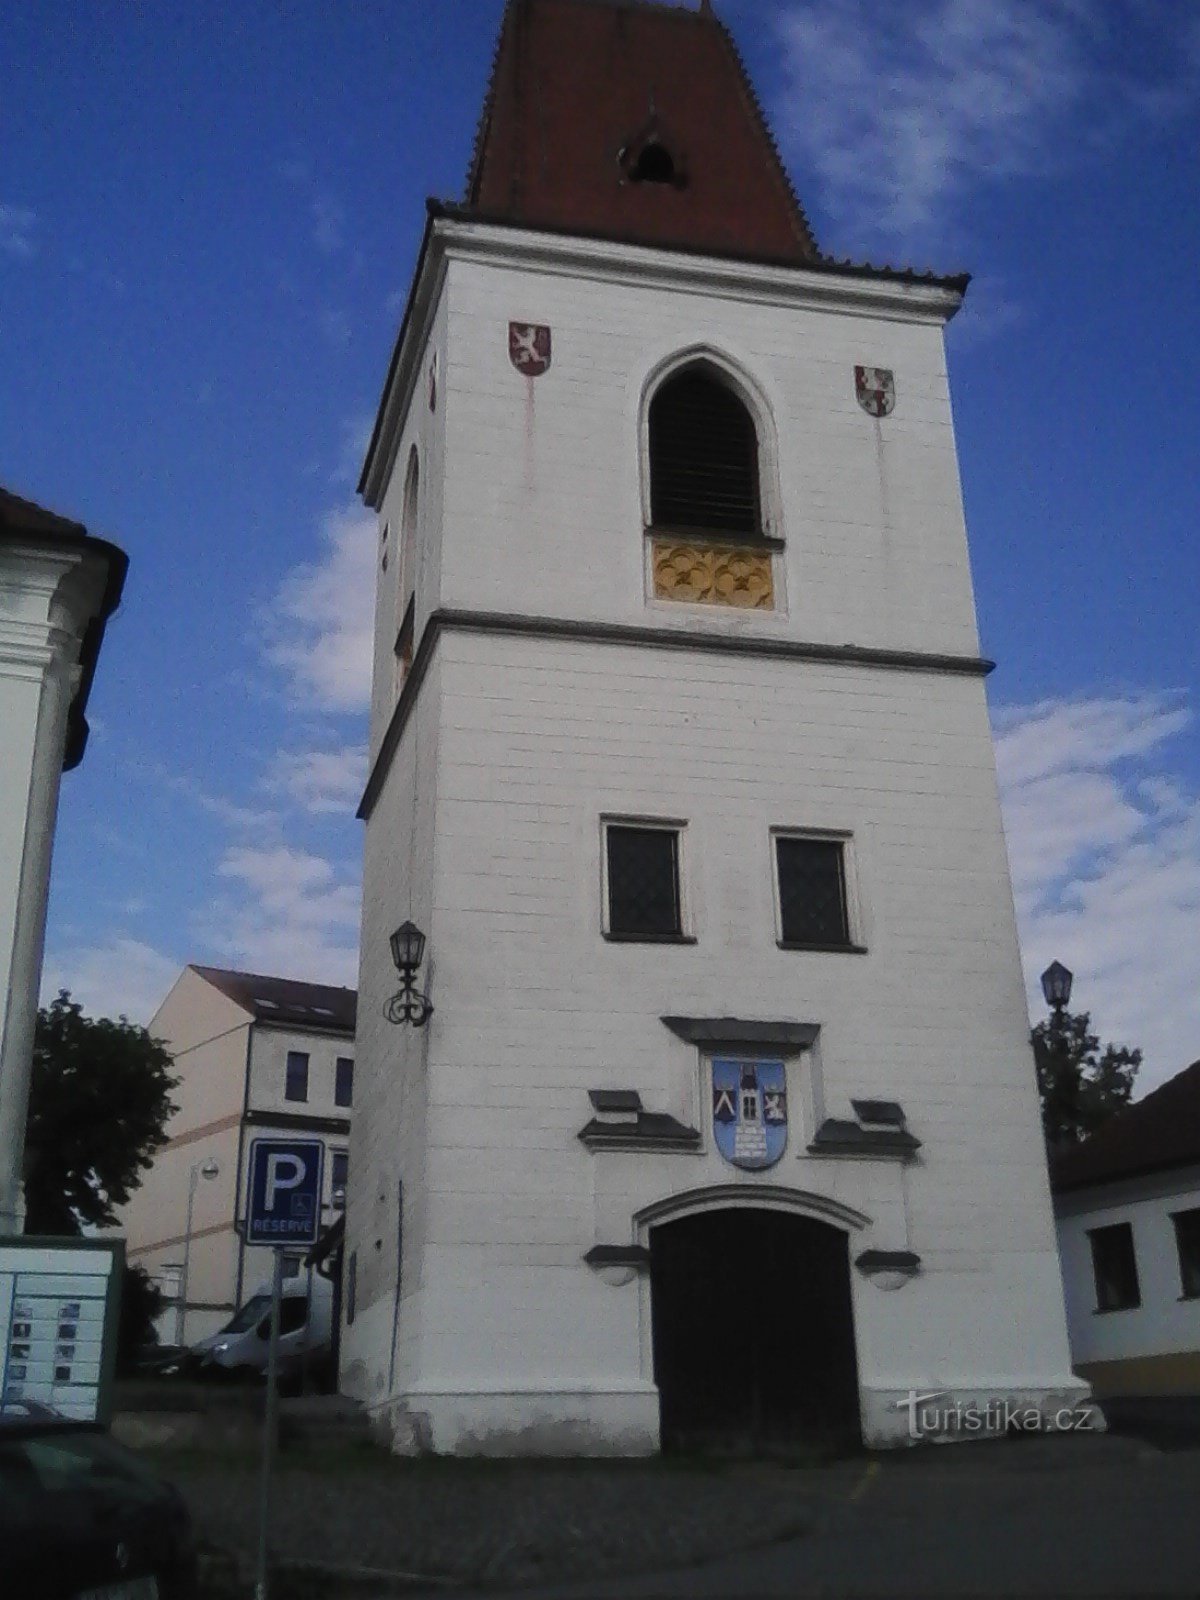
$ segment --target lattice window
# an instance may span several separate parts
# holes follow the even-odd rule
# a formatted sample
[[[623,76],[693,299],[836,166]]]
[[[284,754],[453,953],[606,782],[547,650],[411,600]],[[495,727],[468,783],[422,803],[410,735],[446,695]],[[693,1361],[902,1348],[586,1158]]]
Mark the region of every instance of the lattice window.
[[[776,841],[782,943],[832,947],[851,944],[847,901],[844,840],[780,836]]]
[[[609,912],[608,931],[611,937],[639,939],[678,937],[682,934],[678,860],[678,833],[675,829],[609,825],[606,830]]]

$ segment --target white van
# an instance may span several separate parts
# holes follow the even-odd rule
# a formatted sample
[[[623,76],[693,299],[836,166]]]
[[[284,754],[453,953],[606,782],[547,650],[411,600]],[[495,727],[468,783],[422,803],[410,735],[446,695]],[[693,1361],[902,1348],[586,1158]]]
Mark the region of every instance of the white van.
[[[278,1355],[280,1378],[297,1377],[307,1365],[314,1373],[331,1357],[333,1289],[331,1282],[316,1272],[292,1276],[283,1280]],[[189,1352],[201,1369],[217,1367],[232,1371],[266,1373],[269,1353],[271,1286],[261,1284],[222,1330],[192,1345]]]

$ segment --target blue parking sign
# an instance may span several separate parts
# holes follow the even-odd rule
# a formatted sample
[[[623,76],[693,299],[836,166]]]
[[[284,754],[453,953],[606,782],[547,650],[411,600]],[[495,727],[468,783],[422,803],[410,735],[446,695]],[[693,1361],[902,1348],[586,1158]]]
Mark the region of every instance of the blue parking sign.
[[[315,1243],[320,1230],[324,1146],[320,1140],[257,1138],[250,1143],[249,1184],[245,1237],[247,1244],[278,1246]]]

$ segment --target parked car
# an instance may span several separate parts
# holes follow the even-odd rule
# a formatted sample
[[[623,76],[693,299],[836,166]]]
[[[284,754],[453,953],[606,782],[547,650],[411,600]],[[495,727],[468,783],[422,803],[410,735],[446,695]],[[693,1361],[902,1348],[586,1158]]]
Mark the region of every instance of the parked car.
[[[283,1280],[278,1351],[280,1378],[285,1382],[298,1378],[305,1366],[316,1375],[331,1358],[333,1284],[317,1273],[312,1274],[310,1298],[308,1275],[299,1275]],[[260,1286],[223,1329],[190,1347],[191,1363],[202,1373],[215,1368],[231,1374],[265,1374],[268,1365],[271,1298],[270,1285]]]
[[[131,1452],[114,1442],[101,1424],[66,1419],[38,1406],[0,1408],[0,1590],[15,1600],[192,1600],[196,1590],[196,1561],[191,1518],[181,1494]]]

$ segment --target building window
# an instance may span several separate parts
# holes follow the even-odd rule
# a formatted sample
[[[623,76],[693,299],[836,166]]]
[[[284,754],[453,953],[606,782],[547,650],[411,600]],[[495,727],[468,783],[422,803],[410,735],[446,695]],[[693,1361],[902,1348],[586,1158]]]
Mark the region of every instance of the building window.
[[[345,1191],[348,1180],[348,1152],[344,1150],[334,1150],[331,1154],[331,1189],[335,1194],[338,1190]]]
[[[335,1064],[335,1090],[334,1094],[335,1104],[340,1107],[351,1107],[353,1102],[353,1082],[354,1062],[352,1058],[338,1057]]]
[[[679,939],[683,937],[679,872],[679,828],[610,823],[605,826],[605,847],[608,921],[605,931],[609,938],[638,941]]]
[[[1097,1310],[1103,1312],[1137,1307],[1141,1303],[1131,1223],[1120,1223],[1089,1231],[1096,1291]]]
[[[1200,1208],[1172,1214],[1175,1229],[1183,1297],[1189,1298],[1200,1297]]]
[[[704,366],[690,366],[663,382],[650,403],[648,421],[652,523],[655,528],[758,536],[762,533],[757,432],[750,412],[730,387]]]
[[[308,1098],[309,1056],[306,1052],[288,1051],[286,1061],[285,1098],[289,1101],[306,1102]]]
[[[829,949],[857,948],[851,937],[846,866],[846,840],[838,838],[776,834],[775,845],[779,916],[779,943],[786,947]]]

